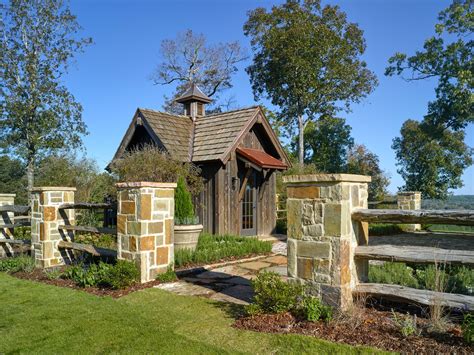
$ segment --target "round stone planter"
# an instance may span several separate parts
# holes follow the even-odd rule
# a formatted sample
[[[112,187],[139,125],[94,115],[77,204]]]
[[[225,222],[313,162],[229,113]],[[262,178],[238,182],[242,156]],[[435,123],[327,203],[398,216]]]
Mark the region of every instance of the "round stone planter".
[[[198,242],[199,236],[203,229],[203,225],[199,224],[200,225],[174,225],[174,249],[179,250],[186,249],[195,250]]]

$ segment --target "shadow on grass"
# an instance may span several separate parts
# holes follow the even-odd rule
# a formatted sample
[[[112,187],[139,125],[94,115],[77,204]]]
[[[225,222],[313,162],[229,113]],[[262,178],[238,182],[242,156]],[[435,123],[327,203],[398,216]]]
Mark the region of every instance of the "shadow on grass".
[[[245,306],[241,304],[230,303],[226,302],[214,302],[213,305],[214,306],[222,311],[229,317],[235,320],[236,320],[245,316]]]

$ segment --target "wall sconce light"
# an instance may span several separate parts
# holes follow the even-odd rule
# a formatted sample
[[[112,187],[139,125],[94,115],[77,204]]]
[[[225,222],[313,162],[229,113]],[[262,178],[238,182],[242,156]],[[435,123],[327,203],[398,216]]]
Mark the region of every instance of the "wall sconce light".
[[[232,190],[235,191],[236,191],[239,184],[239,178],[237,177],[232,177]]]

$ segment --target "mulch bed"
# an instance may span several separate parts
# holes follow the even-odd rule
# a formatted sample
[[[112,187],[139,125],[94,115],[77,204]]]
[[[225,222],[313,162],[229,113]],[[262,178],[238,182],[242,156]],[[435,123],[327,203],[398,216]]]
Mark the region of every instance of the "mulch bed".
[[[464,354],[474,354],[474,346],[470,346],[463,340],[461,330],[458,325],[453,325],[448,331],[441,333],[428,332],[424,329],[421,336],[411,336],[404,338],[392,321],[392,313],[368,308],[357,322],[348,320],[344,321],[338,321],[334,320],[328,323],[300,321],[289,313],[275,314],[269,314],[240,318],[233,324],[236,328],[261,332],[276,333],[287,333],[308,335],[334,342],[352,345],[364,345],[378,348],[383,350],[414,354],[435,354],[439,353]],[[426,328],[427,320],[418,318],[420,328]]]
[[[99,296],[109,296],[114,298],[118,298],[129,294],[130,293],[144,289],[151,288],[161,283],[156,280],[143,284],[137,283],[125,289],[115,290],[117,289],[94,287],[81,287],[75,284],[72,280],[64,279],[49,279],[42,269],[35,269],[32,273],[21,272],[13,273],[12,276],[22,279],[38,282],[40,282],[56,286],[70,288],[87,292]]]

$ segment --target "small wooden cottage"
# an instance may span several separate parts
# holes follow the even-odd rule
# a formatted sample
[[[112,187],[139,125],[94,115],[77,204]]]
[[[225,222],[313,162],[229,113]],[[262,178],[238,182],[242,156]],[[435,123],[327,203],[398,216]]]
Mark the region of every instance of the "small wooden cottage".
[[[184,115],[178,115],[146,109],[137,109],[132,121],[113,159],[120,158],[124,152],[147,143],[152,143],[167,151],[177,159],[195,164],[200,168],[205,187],[196,204],[196,210],[205,231],[216,234],[259,235],[269,235],[275,231],[276,219],[275,203],[276,191],[275,171],[287,169],[289,162],[287,156],[260,107],[253,107],[221,113],[206,115],[205,105],[212,101],[196,85],[192,85],[186,93],[176,101],[184,105]]]

